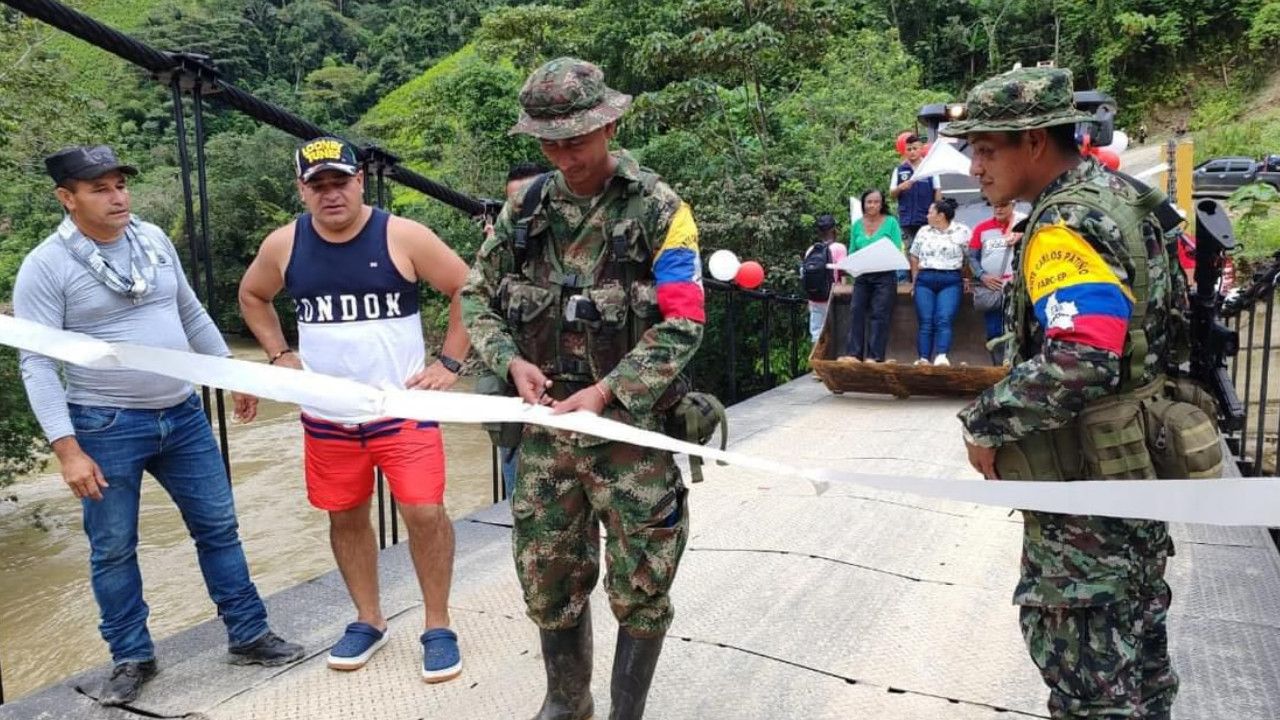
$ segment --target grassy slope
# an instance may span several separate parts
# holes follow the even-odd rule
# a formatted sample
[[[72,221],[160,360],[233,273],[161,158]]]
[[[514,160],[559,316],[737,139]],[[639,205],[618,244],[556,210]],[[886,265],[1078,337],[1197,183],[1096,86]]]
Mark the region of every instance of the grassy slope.
[[[429,177],[436,177],[436,170],[431,163],[413,159],[421,156],[424,140],[419,119],[433,114],[436,110],[430,103],[429,96],[432,88],[468,63],[479,61],[473,45],[467,44],[455,52],[445,57],[418,76],[408,81],[383,97],[354,126],[357,136],[370,138],[391,152],[403,157],[406,166]],[[413,202],[421,197],[417,191],[392,183],[392,198],[397,201],[403,198]]]
[[[410,156],[419,154],[423,140],[417,129],[416,119],[433,111],[425,97],[431,87],[476,56],[473,46],[468,45],[447,56],[415,78],[410,80],[385,96],[360,119],[356,126],[357,132],[375,137],[378,142],[394,153],[402,153]],[[429,172],[432,168],[419,166],[415,170]]]

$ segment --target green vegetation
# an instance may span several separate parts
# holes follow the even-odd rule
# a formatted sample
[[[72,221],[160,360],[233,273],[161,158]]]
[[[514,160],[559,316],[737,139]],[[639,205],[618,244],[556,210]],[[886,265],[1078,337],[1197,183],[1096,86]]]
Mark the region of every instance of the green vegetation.
[[[541,158],[536,142],[505,134],[518,112],[515,96],[526,73],[547,58],[571,53],[600,63],[613,85],[637,98],[618,140],[669,181],[694,207],[705,249],[728,248],[767,265],[769,288],[793,292],[798,258],[809,241],[812,218],[823,211],[841,217],[849,196],[886,183],[895,134],[912,126],[920,104],[949,99],[998,69],[1050,59],[1075,71],[1078,85],[1106,89],[1119,99],[1123,124],[1133,124],[1156,108],[1195,106],[1189,128],[1204,129],[1201,150],[1252,154],[1276,146],[1280,116],[1238,123],[1280,43],[1280,0],[1114,0],[1102,7],[1093,0],[786,0],[256,0],[71,0],[70,4],[159,48],[207,53],[228,80],[337,132],[381,145],[433,179],[476,196],[498,196],[510,164]],[[20,259],[51,230],[60,213],[42,173],[41,158],[61,146],[90,141],[110,143],[144,171],[133,186],[135,210],[168,230],[185,253],[185,233],[169,93],[137,69],[99,49],[5,9],[0,14],[0,244],[0,301],[8,297]],[[243,330],[233,301],[238,277],[265,233],[299,211],[288,159],[294,140],[210,103],[207,146],[217,322],[228,332]],[[3,376],[0,388],[0,485],[31,458],[33,429],[17,377]],[[475,221],[405,188],[391,188],[394,210],[427,223],[469,260],[481,236]],[[722,375],[724,307],[714,303],[699,373]],[[756,333],[765,319],[755,309],[738,315],[739,336]],[[444,325],[445,307],[430,297],[424,311],[433,334]],[[1274,216],[1242,211],[1265,236]],[[778,372],[786,362],[785,351],[775,346],[770,364]]]
[[[1250,264],[1271,258],[1280,248],[1280,194],[1270,185],[1259,183],[1241,188],[1228,199],[1227,206],[1233,217],[1238,244],[1236,256],[1246,270]],[[1195,139],[1196,158],[1198,163],[1214,157],[1227,156],[1259,157],[1271,153],[1280,153],[1280,111],[1273,109],[1242,121],[1222,123],[1197,133]]]
[[[1239,246],[1235,256],[1247,266],[1273,258],[1280,249],[1280,191],[1266,183],[1256,183],[1239,189],[1227,200],[1227,207],[1232,216]]]

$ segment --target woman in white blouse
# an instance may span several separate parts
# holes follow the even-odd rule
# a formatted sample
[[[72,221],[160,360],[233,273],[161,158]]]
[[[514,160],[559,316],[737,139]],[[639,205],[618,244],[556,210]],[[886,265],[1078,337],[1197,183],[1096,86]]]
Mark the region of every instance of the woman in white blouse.
[[[952,339],[952,323],[959,308],[967,280],[962,275],[971,232],[963,223],[953,222],[957,205],[953,199],[945,198],[930,205],[927,217],[928,224],[919,230],[910,248],[911,286],[918,317],[918,365],[950,365],[947,355]]]

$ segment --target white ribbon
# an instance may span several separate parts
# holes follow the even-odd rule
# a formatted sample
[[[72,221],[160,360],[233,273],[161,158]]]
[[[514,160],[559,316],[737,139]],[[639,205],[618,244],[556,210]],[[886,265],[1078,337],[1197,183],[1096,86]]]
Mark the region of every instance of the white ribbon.
[[[113,344],[0,314],[0,343],[71,363],[101,369],[128,368],[276,400],[315,407],[338,415],[368,415],[454,423],[509,422],[530,423],[722,462],[767,473],[808,479],[820,495],[833,483],[856,485],[891,492],[902,492],[948,500],[1059,513],[1097,515],[1232,526],[1280,526],[1280,481],[1273,478],[1258,480],[1225,479],[1211,480],[1093,481],[1064,483],[927,478],[806,468],[745,454],[696,445],[582,412],[555,415],[545,406],[529,406],[518,399],[448,392],[409,390],[384,391],[350,380],[233,359],[121,343]]]

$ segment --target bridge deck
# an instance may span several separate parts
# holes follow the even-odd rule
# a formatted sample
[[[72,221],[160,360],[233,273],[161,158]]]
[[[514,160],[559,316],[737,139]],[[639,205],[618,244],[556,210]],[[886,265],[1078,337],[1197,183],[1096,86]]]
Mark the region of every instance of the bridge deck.
[[[1044,716],[1045,691],[1025,655],[1010,599],[1020,543],[1019,519],[1006,510],[840,487],[819,498],[801,481],[709,466],[706,481],[691,493],[693,532],[675,589],[677,615],[649,704],[650,718],[975,720]],[[158,645],[162,670],[136,705],[151,717],[198,717],[212,720],[449,717],[457,720],[528,717],[540,702],[542,678],[536,631],[524,616],[510,555],[506,506],[495,506],[457,522],[458,550],[452,606],[467,665],[462,679],[431,687],[417,680],[420,603],[404,545],[382,554],[384,610],[393,615],[390,645],[361,672],[337,673],[326,670],[322,656],[351,616],[341,579],[334,572],[269,598],[274,624],[283,635],[304,641],[314,656],[290,669],[255,669],[226,666],[221,626],[212,621],[164,640]],[[1262,530],[1181,526],[1170,573],[1176,599],[1170,621],[1175,662],[1184,682],[1176,717],[1197,720],[1267,720],[1280,716],[1280,558]],[[730,409],[735,449],[818,465],[933,476],[969,475],[953,416],[957,401],[833,395],[806,377]],[[98,709],[88,698],[105,669],[100,668],[0,708],[0,718],[137,718],[134,713]],[[605,717],[615,625],[601,592],[595,601],[597,717]]]

